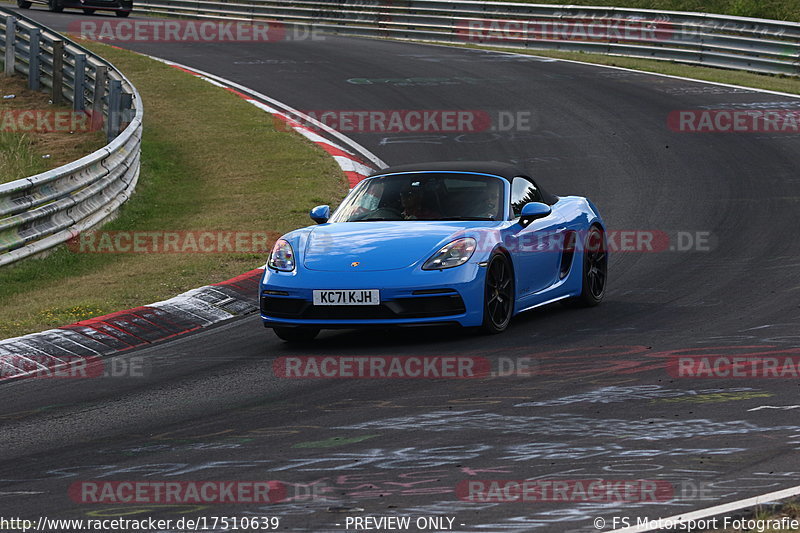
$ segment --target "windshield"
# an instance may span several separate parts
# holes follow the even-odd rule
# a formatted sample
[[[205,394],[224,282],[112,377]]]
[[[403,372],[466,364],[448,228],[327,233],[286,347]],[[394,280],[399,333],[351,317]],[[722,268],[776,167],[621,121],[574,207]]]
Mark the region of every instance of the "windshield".
[[[364,181],[353,190],[333,215],[329,222],[363,222],[389,220],[500,220],[503,216],[503,183],[500,177],[453,173],[413,173],[374,178]]]

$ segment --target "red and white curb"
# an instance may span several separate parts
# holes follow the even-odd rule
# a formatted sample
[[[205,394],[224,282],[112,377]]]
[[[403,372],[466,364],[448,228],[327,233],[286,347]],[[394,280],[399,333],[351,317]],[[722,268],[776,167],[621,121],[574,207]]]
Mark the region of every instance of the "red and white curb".
[[[32,375],[41,376],[49,375],[62,365],[75,364],[78,360],[108,355],[164,340],[209,326],[235,317],[252,313],[258,310],[255,299],[263,269],[256,269],[226,281],[194,289],[167,300],[82,321],[55,329],[0,341],[0,381]]]
[[[61,367],[75,364],[76,360],[105,356],[164,340],[258,311],[257,295],[259,282],[263,272],[263,266],[223,282],[194,289],[164,301],[82,321],[58,328],[0,341],[0,381],[34,376],[49,375]],[[364,148],[342,134],[290,107],[271,98],[219,77],[158,58],[152,58],[230,91],[258,108],[271,114],[287,126],[318,145],[334,158],[347,177],[351,187],[379,168],[383,168],[387,165]],[[297,121],[293,116],[320,129],[341,142],[333,142]],[[354,154],[357,150],[364,158]]]

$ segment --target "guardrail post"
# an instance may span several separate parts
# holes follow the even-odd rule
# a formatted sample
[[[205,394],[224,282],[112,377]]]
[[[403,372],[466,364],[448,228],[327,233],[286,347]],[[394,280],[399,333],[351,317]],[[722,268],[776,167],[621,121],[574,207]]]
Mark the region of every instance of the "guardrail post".
[[[133,117],[132,111],[133,105],[133,94],[126,92],[122,92],[120,100],[121,119],[120,126],[120,130],[124,130],[124,126],[130,123]]]
[[[104,65],[96,66],[95,73],[95,79],[91,114],[92,130],[98,130],[101,128],[103,121],[103,101],[106,89],[105,89],[108,67]]]
[[[30,35],[30,52],[29,61],[28,84],[29,89],[38,91],[40,88],[40,54],[41,48],[40,46],[41,30],[37,28],[31,30]]]
[[[5,53],[4,62],[5,60],[4,72],[5,76],[9,76],[13,75],[15,67],[16,30],[16,18],[12,16],[7,16],[5,23]]]
[[[83,111],[85,108],[85,93],[86,65],[86,54],[79,54],[75,56],[74,67],[74,82],[73,105],[73,111]]]
[[[119,134],[120,116],[121,86],[121,81],[117,80],[111,80],[109,84],[108,111],[108,119],[106,123],[106,131],[108,143],[110,142]]]
[[[52,85],[52,94],[51,98],[53,105],[60,105],[63,101],[63,73],[64,51],[64,43],[60,40],[54,40],[52,45],[53,49],[53,62]]]

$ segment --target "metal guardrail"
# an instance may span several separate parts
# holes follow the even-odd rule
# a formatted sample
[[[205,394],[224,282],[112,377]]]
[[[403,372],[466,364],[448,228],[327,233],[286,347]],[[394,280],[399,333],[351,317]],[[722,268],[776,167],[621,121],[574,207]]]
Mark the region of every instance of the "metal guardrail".
[[[28,78],[28,88],[36,90],[45,87],[49,89],[53,103],[70,102],[74,111],[87,111],[91,120],[103,119],[109,144],[79,160],[44,173],[0,185],[0,266],[40,253],[74,238],[81,232],[109,219],[134,191],[139,175],[143,109],[138,92],[128,79],[110,63],[73,42],[27,18],[0,7],[0,55],[4,60],[4,75],[22,74]]]
[[[348,35],[417,40],[446,43],[466,43],[517,48],[578,51],[647,58],[773,74],[800,76],[800,23],[709,14],[622,8],[532,4],[467,0],[300,0],[137,0],[138,12],[208,18],[222,18],[249,21],[270,20],[290,24],[308,24],[324,31]]]

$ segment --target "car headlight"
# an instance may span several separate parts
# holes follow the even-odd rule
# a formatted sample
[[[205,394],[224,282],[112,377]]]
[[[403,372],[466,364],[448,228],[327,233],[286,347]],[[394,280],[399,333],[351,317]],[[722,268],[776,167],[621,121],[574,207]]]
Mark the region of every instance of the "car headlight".
[[[295,258],[291,244],[284,239],[278,239],[274,245],[268,261],[268,266],[273,269],[280,271],[293,271],[295,268]]]
[[[450,268],[462,265],[468,261],[473,254],[476,248],[476,240],[468,237],[455,240],[446,245],[426,261],[422,268],[424,270],[437,270]]]

